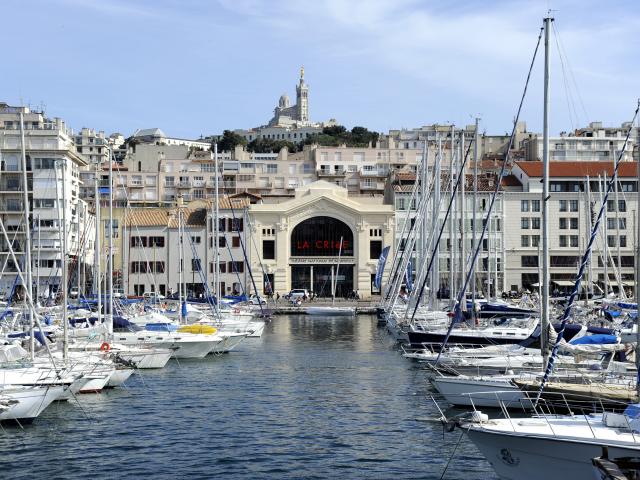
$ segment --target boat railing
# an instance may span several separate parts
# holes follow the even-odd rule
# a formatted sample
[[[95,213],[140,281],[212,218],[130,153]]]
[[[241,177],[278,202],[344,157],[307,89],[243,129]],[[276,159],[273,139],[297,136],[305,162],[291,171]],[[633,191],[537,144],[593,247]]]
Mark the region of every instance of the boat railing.
[[[628,416],[619,412],[624,412],[628,406],[627,402],[608,399],[603,403],[602,399],[594,396],[560,392],[545,392],[543,397],[538,397],[538,391],[521,390],[518,400],[504,400],[514,394],[513,390],[492,390],[494,391],[471,392],[462,395],[468,396],[474,412],[474,418],[481,419],[481,412],[476,406],[473,399],[485,399],[491,397],[495,399],[504,418],[508,420],[514,433],[518,431],[516,425],[526,426],[527,422],[539,420],[544,421],[553,436],[558,436],[549,419],[556,419],[562,416],[583,417],[594,439],[607,438],[611,436],[600,435],[592,423],[601,414],[617,414],[617,418],[624,419],[625,427],[615,426],[617,430],[631,434],[634,443],[639,443],[640,439],[630,424]],[[511,413],[516,402],[523,410],[531,412],[531,417],[513,417]],[[487,423],[491,420],[480,420],[479,423]]]

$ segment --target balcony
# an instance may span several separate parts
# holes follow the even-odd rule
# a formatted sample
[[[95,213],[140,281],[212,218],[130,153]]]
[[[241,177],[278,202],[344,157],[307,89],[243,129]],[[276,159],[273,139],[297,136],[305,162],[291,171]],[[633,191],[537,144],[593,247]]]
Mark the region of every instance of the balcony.
[[[360,175],[366,177],[386,177],[388,174],[388,172],[383,170],[373,169],[375,170],[369,170],[361,169],[360,171]]]
[[[317,173],[318,177],[341,177],[345,176],[347,170],[343,169],[334,170],[324,169],[320,169]]]
[[[206,185],[208,183],[203,180],[194,180],[192,183],[194,188],[204,188]]]
[[[384,190],[384,184],[373,182],[374,183],[360,182],[360,189],[362,190],[371,191]]]
[[[192,182],[189,180],[183,180],[176,183],[177,188],[183,189],[186,188],[191,188],[192,186]]]
[[[0,211],[5,212],[21,212],[24,210],[23,205],[22,203],[0,203]]]
[[[133,188],[140,188],[144,187],[144,185],[142,181],[140,180],[130,180],[129,182],[129,186]]]

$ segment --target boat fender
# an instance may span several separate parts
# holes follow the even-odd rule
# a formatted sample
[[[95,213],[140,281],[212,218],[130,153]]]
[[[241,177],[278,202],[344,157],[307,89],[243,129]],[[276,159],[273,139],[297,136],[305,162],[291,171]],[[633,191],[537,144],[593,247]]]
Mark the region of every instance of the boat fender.
[[[471,416],[470,421],[476,423],[484,423],[488,421],[489,419],[488,415],[483,413],[480,411],[474,411]]]
[[[240,312],[240,310],[236,308],[234,310],[233,308],[233,313],[235,314],[239,314]]]
[[[100,351],[106,352],[110,351],[110,344],[107,342],[103,342],[100,346]]]

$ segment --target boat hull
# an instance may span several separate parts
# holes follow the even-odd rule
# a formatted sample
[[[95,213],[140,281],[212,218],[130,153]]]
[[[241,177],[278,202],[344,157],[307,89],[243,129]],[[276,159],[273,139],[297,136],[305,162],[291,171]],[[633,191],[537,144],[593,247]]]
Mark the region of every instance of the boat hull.
[[[603,443],[602,439],[593,441],[561,439],[541,436],[527,435],[510,432],[494,432],[472,426],[468,431],[468,435],[492,466],[501,480],[560,480],[593,478],[592,458],[602,455],[602,446],[608,446],[610,458],[637,456],[640,450],[610,443]]]

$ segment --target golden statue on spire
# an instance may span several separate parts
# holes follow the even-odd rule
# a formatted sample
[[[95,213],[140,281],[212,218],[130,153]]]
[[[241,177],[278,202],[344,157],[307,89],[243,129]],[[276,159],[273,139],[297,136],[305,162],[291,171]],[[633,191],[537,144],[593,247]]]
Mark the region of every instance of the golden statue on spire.
[[[304,66],[301,66],[300,71],[300,79],[303,80],[304,78]]]

